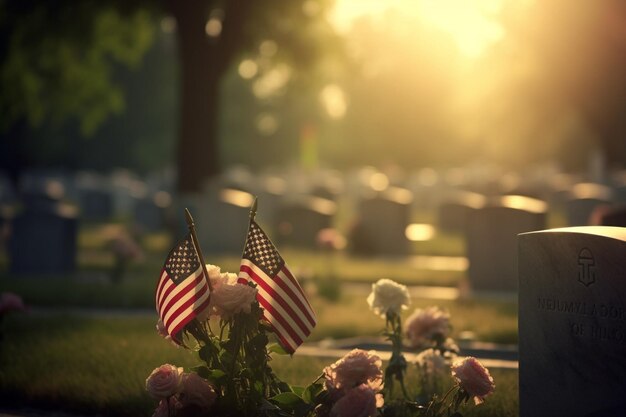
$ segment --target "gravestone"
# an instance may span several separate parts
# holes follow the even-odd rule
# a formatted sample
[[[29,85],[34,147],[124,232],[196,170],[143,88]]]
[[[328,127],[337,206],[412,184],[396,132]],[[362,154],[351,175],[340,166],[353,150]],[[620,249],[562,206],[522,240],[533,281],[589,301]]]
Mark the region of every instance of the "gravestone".
[[[440,203],[437,210],[437,225],[440,230],[446,232],[451,232],[455,233],[464,232],[470,215],[472,211],[482,208],[486,203],[486,197],[481,194],[466,191],[456,190],[447,194]]]
[[[114,208],[113,196],[108,191],[94,188],[84,188],[79,190],[79,197],[81,212],[81,217],[89,220],[104,221],[112,219]]]
[[[612,200],[612,191],[610,187],[596,183],[578,183],[571,189],[569,199],[567,202],[567,213],[568,225],[573,226],[580,226],[589,225],[590,216],[595,208],[601,205],[611,204]]]
[[[28,206],[12,220],[11,229],[8,245],[8,250],[11,273],[20,274],[65,273],[74,271],[76,262],[77,234],[78,230],[77,211],[75,207],[64,203],[49,201],[46,205],[42,204]]]
[[[467,223],[465,239],[467,256],[469,261],[468,276],[471,288],[475,290],[516,291],[518,286],[517,273],[517,237],[519,233],[545,229],[547,213],[547,204],[541,200],[520,196],[503,196],[492,200],[484,207],[471,212]]]
[[[329,228],[333,226],[333,219],[336,212],[336,202],[318,197],[312,196],[301,196],[294,200],[287,202],[277,209],[275,220],[274,228],[277,234],[277,239],[279,244],[312,249],[318,248],[318,235],[321,230]]]
[[[626,300],[626,229],[617,227],[588,226],[547,230],[519,235],[519,369],[520,417],[613,417],[626,415]]]
[[[354,254],[367,255],[405,255],[409,253],[409,241],[406,235],[406,229],[410,222],[410,210],[413,197],[409,190],[396,187],[389,187],[388,189],[371,198],[364,199],[361,203],[359,209],[359,217],[349,236],[349,244]]]
[[[257,193],[259,204],[262,208],[257,214],[257,219],[262,223],[270,225],[275,223],[276,219],[276,211],[281,204],[286,194],[287,182],[282,176],[267,174],[259,177],[258,182],[258,193]]]
[[[141,231],[148,232],[153,232],[163,230],[167,224],[167,220],[168,210],[171,205],[171,195],[164,191],[159,191],[146,197],[137,199],[134,205],[133,212],[135,225],[139,227]]]
[[[208,184],[203,195],[199,197],[197,206],[193,205],[194,210],[192,214],[196,224],[196,229],[202,250],[211,253],[217,253],[238,255],[242,253],[248,226],[250,208],[254,200],[254,195],[241,190],[230,188],[222,188],[218,182],[212,184]],[[262,211],[262,206],[258,209]]]

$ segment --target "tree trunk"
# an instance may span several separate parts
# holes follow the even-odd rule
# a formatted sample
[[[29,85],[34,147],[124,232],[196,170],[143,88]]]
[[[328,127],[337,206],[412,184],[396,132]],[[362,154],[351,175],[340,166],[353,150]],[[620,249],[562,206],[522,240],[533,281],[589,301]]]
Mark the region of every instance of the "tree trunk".
[[[218,132],[217,125],[219,101],[219,83],[222,72],[216,56],[216,44],[205,34],[205,26],[208,16],[206,2],[201,0],[171,0],[170,9],[177,21],[181,82],[179,129],[177,152],[178,193],[195,193],[201,191],[206,180],[220,173]]]

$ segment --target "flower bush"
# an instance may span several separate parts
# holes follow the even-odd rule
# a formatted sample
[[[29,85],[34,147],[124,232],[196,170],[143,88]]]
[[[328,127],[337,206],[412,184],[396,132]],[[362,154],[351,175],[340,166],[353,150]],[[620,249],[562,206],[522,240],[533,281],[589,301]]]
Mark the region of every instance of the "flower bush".
[[[262,319],[262,310],[255,298],[257,290],[254,283],[238,282],[234,274],[222,273],[218,266],[207,265],[213,289],[207,313],[188,324],[183,331],[183,346],[196,352],[203,363],[186,371],[168,363],[157,368],[146,379],[146,390],[158,403],[153,416],[272,416],[325,417],[461,417],[460,408],[472,398],[477,406],[494,391],[494,382],[487,369],[475,358],[459,358],[457,346],[450,337],[449,314],[435,307],[414,311],[403,328],[400,312],[411,304],[407,287],[386,279],[375,283],[367,300],[372,312],[385,320],[384,334],[391,345],[391,357],[385,367],[377,352],[355,349],[323,369],[319,377],[306,387],[291,386],[277,377],[271,369],[271,354],[286,354],[279,344],[270,343],[271,330]],[[415,363],[410,366],[402,352],[407,348],[417,353]],[[407,372],[416,372],[419,383],[407,386]],[[157,332],[173,343],[161,323],[157,323]],[[218,325],[208,317],[217,317]]]

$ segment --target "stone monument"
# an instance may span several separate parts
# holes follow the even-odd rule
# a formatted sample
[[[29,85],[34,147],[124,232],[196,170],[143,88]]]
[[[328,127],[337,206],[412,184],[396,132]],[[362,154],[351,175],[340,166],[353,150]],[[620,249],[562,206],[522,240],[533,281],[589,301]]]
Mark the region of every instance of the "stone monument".
[[[613,417],[626,415],[626,300],[626,228],[598,226],[555,229],[520,234],[518,238],[519,246],[519,365],[520,417]]]

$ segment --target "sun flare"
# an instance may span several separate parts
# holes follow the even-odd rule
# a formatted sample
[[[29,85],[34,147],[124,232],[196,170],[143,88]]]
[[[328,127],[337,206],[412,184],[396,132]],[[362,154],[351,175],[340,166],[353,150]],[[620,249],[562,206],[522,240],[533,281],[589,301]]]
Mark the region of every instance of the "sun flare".
[[[338,30],[345,32],[349,30],[353,21],[362,16],[368,15],[374,18],[384,19],[387,11],[393,10],[408,18],[424,24],[442,32],[451,38],[462,55],[468,58],[477,58],[490,46],[505,36],[505,30],[499,19],[500,12],[508,0],[338,0],[331,16],[331,20]]]

